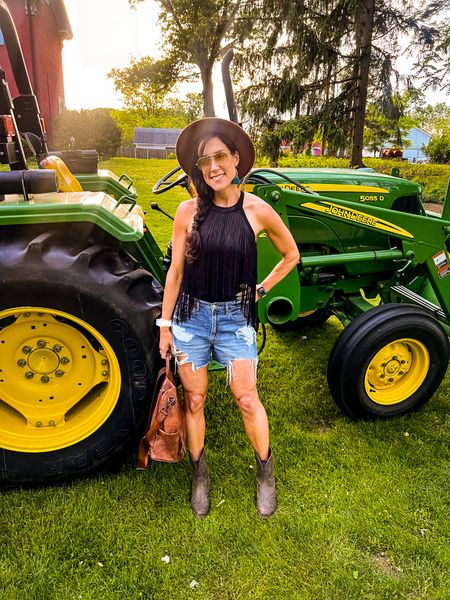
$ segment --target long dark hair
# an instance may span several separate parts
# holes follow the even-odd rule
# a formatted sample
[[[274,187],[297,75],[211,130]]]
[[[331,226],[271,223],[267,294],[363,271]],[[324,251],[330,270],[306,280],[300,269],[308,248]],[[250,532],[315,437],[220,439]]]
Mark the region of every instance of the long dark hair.
[[[194,217],[191,231],[186,240],[185,253],[186,262],[193,263],[199,257],[201,249],[201,240],[199,230],[206,217],[213,202],[214,196],[214,191],[205,181],[202,172],[196,164],[199,157],[203,155],[204,148],[209,140],[216,137],[221,140],[232,154],[237,153],[237,148],[233,141],[226,135],[211,133],[201,141],[198,147],[194,149],[191,164],[191,179],[197,191],[197,210]]]

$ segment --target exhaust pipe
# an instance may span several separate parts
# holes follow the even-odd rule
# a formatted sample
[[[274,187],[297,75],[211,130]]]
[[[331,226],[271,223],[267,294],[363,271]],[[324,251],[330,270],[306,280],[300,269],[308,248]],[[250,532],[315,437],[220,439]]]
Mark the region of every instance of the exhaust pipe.
[[[294,318],[294,307],[292,301],[286,297],[278,296],[268,300],[265,309],[268,322],[272,324],[279,325],[286,323]]]
[[[238,119],[236,106],[230,73],[230,65],[233,59],[234,55],[234,51],[231,47],[226,53],[222,61],[222,77],[229,116],[230,121],[239,124]]]

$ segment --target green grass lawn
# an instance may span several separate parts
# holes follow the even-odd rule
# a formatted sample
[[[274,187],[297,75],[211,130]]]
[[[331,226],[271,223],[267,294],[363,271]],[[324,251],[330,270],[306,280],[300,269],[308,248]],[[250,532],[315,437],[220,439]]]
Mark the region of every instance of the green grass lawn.
[[[279,333],[268,327],[267,345],[259,360],[259,391],[270,418],[272,446],[276,460],[279,508],[273,519],[260,521],[254,507],[254,462],[251,448],[245,437],[239,414],[225,386],[225,372],[212,372],[207,411],[207,445],[212,484],[212,512],[202,521],[192,516],[189,504],[189,467],[187,459],[177,465],[152,464],[147,473],[135,471],[135,457],[129,457],[116,471],[53,488],[5,491],[0,496],[0,600],[88,600],[215,599],[387,600],[398,599],[445,600],[450,599],[449,376],[432,399],[418,414],[384,422],[354,423],[343,416],[330,397],[326,379],[327,357],[342,327],[333,317],[323,327],[298,333]],[[148,209],[153,183],[176,163],[168,161],[114,159],[103,165],[132,175],[143,205]],[[148,211],[148,223],[160,244],[167,243],[172,225],[162,214]],[[178,189],[158,197],[161,207],[173,214],[184,193]]]

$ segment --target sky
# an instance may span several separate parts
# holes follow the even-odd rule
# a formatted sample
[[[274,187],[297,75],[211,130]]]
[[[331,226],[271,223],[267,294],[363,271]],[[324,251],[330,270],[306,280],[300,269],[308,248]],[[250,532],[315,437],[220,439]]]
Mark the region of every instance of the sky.
[[[146,0],[138,5],[135,11],[131,9],[127,0],[64,0],[74,35],[73,39],[64,41],[63,58],[66,107],[70,109],[105,107],[121,108],[121,98],[114,90],[112,80],[107,78],[107,73],[114,67],[122,68],[128,65],[132,57],[139,58],[146,55],[158,57],[159,53],[160,34],[157,22],[158,9],[156,3],[151,0]],[[224,101],[223,89],[220,83],[220,70],[218,66],[215,78],[215,98],[216,112],[218,116],[227,117]],[[430,104],[446,101],[446,95],[442,92],[430,92],[425,97]],[[181,91],[201,91],[200,85]],[[405,70],[405,59],[402,63],[402,71]]]
[[[157,56],[158,50],[157,9],[155,3],[148,0],[140,4],[136,10],[131,9],[127,0],[64,0],[74,36],[72,40],[64,40],[63,57],[66,106],[70,109],[109,107],[119,108],[121,104],[120,97],[114,91],[112,80],[107,78],[107,73],[114,67],[125,67],[133,56],[138,58],[147,55]]]
[[[107,73],[113,68],[122,68],[129,64],[132,57],[138,58],[148,55],[155,57],[160,56],[160,36],[157,21],[158,9],[156,3],[151,0],[146,0],[138,5],[136,10],[132,10],[127,0],[64,0],[74,36],[72,40],[65,40],[63,51],[64,79],[66,107],[70,109],[105,107],[121,108],[121,95],[116,93],[111,79],[107,78]],[[229,117],[224,105],[224,96],[220,82],[220,67],[217,67],[217,74],[214,78],[215,84],[215,108],[218,116]],[[201,92],[201,83],[183,88],[183,93],[192,92]]]

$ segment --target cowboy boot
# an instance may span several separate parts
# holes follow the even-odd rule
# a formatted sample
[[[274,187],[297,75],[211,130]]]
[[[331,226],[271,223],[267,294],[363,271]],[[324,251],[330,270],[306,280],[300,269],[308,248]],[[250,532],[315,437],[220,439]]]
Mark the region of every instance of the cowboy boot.
[[[277,505],[275,486],[274,471],[273,456],[271,451],[269,448],[269,456],[266,461],[262,461],[257,453],[255,452],[257,471],[256,477],[257,481],[256,504],[257,512],[261,518],[265,518],[269,517],[275,512]]]
[[[199,459],[195,462],[190,454],[190,458],[192,473],[191,507],[193,512],[197,517],[201,518],[207,515],[210,509],[209,484],[208,467],[204,450],[202,449]]]

